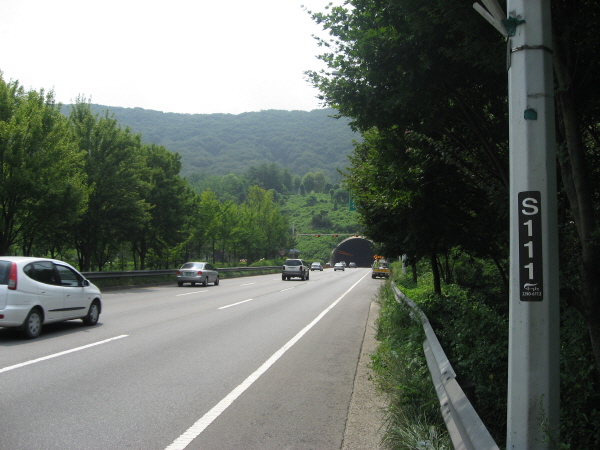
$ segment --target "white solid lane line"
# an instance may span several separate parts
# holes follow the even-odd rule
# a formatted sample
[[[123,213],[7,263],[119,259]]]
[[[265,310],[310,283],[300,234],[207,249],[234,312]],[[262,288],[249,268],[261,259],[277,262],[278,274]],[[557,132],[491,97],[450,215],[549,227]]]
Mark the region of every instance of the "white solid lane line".
[[[357,284],[365,278],[367,274],[365,274],[336,300],[295,336],[276,352],[253,373],[225,397],[170,445],[164,450],[183,450],[197,437],[223,412],[246,390],[297,342],[351,291]]]
[[[36,359],[10,366],[0,369],[0,373],[6,372],[15,369],[36,363],[54,358],[78,351],[86,349],[92,347],[110,342],[121,338],[128,337],[128,335],[122,335],[94,343],[61,352],[50,355]]]

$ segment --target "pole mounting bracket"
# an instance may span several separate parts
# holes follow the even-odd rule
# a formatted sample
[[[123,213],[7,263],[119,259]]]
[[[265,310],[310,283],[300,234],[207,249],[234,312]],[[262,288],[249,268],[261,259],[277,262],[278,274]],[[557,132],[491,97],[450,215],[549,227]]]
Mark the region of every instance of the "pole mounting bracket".
[[[503,25],[506,30],[508,36],[513,36],[515,35],[517,26],[527,22],[523,19],[519,19],[515,17],[510,17],[506,19],[501,20]]]

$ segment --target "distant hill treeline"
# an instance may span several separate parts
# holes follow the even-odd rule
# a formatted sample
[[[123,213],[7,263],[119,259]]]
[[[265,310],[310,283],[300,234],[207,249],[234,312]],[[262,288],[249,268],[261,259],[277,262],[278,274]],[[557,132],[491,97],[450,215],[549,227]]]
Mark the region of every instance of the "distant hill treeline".
[[[129,126],[134,133],[141,133],[143,142],[157,144],[181,155],[183,176],[198,173],[220,175],[244,173],[250,166],[257,166],[265,162],[274,163],[289,169],[292,174],[302,176],[308,172],[322,171],[330,182],[338,182],[340,178],[337,170],[350,166],[346,156],[352,152],[354,139],[361,138],[349,128],[347,119],[336,119],[332,116],[337,112],[331,108],[309,111],[293,111],[271,110],[238,114],[191,114],[167,113],[139,108],[110,107],[92,104],[92,111],[102,114],[106,110],[123,126]],[[68,105],[64,111],[68,115]]]

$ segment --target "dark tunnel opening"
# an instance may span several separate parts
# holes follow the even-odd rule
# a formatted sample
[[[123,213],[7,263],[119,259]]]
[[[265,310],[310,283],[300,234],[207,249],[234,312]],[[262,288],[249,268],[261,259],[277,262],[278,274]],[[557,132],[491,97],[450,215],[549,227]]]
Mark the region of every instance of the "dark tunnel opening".
[[[351,262],[355,262],[357,267],[371,267],[374,260],[374,251],[372,247],[373,245],[371,241],[360,237],[351,237],[342,242],[333,250],[331,258],[332,267],[335,263],[345,261],[347,266]]]

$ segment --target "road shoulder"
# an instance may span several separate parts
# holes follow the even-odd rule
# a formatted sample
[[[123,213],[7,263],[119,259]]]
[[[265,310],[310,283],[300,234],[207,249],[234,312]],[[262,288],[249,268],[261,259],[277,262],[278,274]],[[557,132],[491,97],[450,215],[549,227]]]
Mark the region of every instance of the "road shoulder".
[[[382,396],[376,392],[373,380],[373,372],[368,366],[370,362],[370,355],[375,352],[378,343],[375,338],[375,321],[379,314],[379,306],[374,300],[371,304],[358,364],[350,406],[341,450],[372,450],[380,448],[382,433],[382,427],[384,419],[383,411],[385,406]]]

